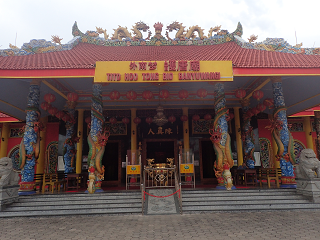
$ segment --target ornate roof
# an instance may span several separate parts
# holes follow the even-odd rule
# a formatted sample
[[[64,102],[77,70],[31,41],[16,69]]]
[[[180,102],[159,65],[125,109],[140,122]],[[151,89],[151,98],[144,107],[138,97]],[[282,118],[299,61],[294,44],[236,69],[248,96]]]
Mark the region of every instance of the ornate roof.
[[[231,60],[236,68],[320,68],[320,48],[301,48],[301,46],[292,46],[280,38],[271,38],[259,43],[253,43],[257,36],[252,35],[247,43],[242,37],[242,27],[239,22],[236,30],[230,33],[226,30],[220,30],[221,26],[217,26],[209,30],[209,34],[205,37],[203,29],[196,25],[186,29],[180,22],[174,22],[167,27],[166,37],[162,36],[162,23],[154,23],[155,33],[154,37],[144,22],[138,22],[133,27],[133,37],[126,27],[118,26],[111,38],[102,28],[98,28],[94,31],[80,32],[76,22],[72,29],[73,39],[66,44],[61,44],[59,37],[53,36],[52,40],[57,43],[41,40],[33,40],[23,45],[21,49],[13,47],[9,49],[0,50],[0,69],[10,69],[14,70],[21,69],[94,69],[96,61],[160,61],[173,59],[178,60]],[[176,31],[175,38],[171,39],[167,32]],[[149,31],[147,38],[143,39],[142,32]],[[98,36],[104,34],[104,38]],[[197,32],[198,37],[193,33]]]

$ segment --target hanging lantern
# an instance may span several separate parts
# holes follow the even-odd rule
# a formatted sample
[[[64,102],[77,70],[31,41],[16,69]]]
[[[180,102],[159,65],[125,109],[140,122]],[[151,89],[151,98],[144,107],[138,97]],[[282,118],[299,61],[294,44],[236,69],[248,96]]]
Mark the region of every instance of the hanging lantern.
[[[212,116],[210,114],[206,114],[204,117],[205,120],[208,121],[212,119]]]
[[[266,108],[266,106],[264,104],[260,103],[259,103],[256,108],[261,112],[263,112]]]
[[[55,107],[51,107],[53,106],[49,107],[48,111],[53,117],[58,111],[59,110]]]
[[[91,124],[91,116],[89,116],[85,118],[85,122],[88,124]]]
[[[70,121],[71,118],[70,118],[69,114],[65,114],[62,118],[63,121],[66,122]]]
[[[243,89],[237,89],[235,92],[235,96],[238,98],[242,99],[243,98],[246,96],[246,91]]]
[[[141,123],[141,119],[139,117],[135,117],[137,118],[134,118],[133,122],[136,124],[140,124]]]
[[[183,122],[188,121],[188,116],[184,115],[180,117],[180,120]]]
[[[252,97],[258,100],[259,102],[260,100],[261,99],[262,99],[264,94],[261,90],[257,90],[253,92]]]
[[[72,93],[68,93],[67,98],[70,102],[77,102],[77,101],[79,98],[78,94],[73,92]]]
[[[174,123],[176,121],[176,117],[172,115],[170,117],[169,115],[168,121],[172,123]]]
[[[257,115],[260,111],[255,107],[251,109],[252,113],[255,115]]]
[[[56,100],[56,99],[55,95],[54,95],[50,93],[46,94],[45,93],[44,99],[46,102],[50,104]]]
[[[116,124],[117,123],[117,119],[115,117],[111,117],[113,118],[110,118],[109,122],[112,124]]]
[[[41,108],[46,111],[50,108],[51,105],[47,102],[42,102],[41,104]]]
[[[126,95],[127,99],[130,100],[135,100],[137,97],[137,93],[135,91],[131,90],[127,92]]]
[[[252,109],[248,109],[250,110],[246,111],[245,115],[249,118],[251,118],[254,114],[252,111]]]
[[[130,122],[130,119],[126,117],[125,116],[122,120],[122,123],[127,124],[131,123]]]
[[[153,118],[151,117],[147,117],[146,119],[146,123],[150,124],[149,125],[153,122]]]
[[[148,100],[152,99],[153,97],[153,93],[151,91],[147,90],[143,91],[142,95],[143,99]]]
[[[200,89],[198,89],[197,92],[197,96],[201,98],[205,98],[208,94],[207,90],[202,88]]]
[[[272,98],[266,98],[263,102],[263,104],[269,108],[269,109],[273,108],[274,104],[274,102]]]
[[[115,91],[110,92],[110,95],[109,96],[111,100],[118,100],[120,98],[120,94],[119,91],[113,90]]]
[[[166,89],[162,89],[159,94],[159,97],[163,99],[168,99],[170,95],[169,91]]]
[[[60,111],[58,111],[55,115],[59,120],[63,118],[62,117],[66,114],[64,112]]]
[[[188,98],[189,94],[187,90],[182,89],[182,90],[179,91],[178,95],[180,99],[184,99]]]
[[[200,116],[198,115],[193,115],[192,118],[193,121],[198,121],[200,118]]]

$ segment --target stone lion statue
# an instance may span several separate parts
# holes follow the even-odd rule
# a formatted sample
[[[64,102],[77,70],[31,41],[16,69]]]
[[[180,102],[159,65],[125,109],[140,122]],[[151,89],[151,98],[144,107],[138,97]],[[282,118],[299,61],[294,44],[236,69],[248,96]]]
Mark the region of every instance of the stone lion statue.
[[[317,158],[315,153],[314,153],[313,149],[305,149],[301,151],[300,156],[300,161],[296,168],[296,177],[299,178],[309,179],[316,178],[320,178],[320,162]]]
[[[12,159],[7,157],[4,157],[0,159],[0,187],[2,187],[10,185],[17,185],[19,181],[19,174],[13,171],[12,164]]]

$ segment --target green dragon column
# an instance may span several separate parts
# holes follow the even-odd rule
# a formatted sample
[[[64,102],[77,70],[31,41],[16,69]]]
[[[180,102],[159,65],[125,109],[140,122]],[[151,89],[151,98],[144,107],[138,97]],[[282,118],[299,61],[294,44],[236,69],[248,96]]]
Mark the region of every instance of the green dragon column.
[[[103,108],[102,99],[102,84],[93,84],[93,90],[91,110],[91,127],[90,132],[88,136],[89,152],[88,157],[88,165],[89,169],[88,192],[91,193],[102,191],[101,187],[101,183],[104,178],[104,166],[102,166],[102,160],[108,138],[110,134],[106,130],[104,126]]]
[[[225,105],[226,101],[224,91],[224,86],[221,82],[214,85],[215,101],[214,105],[215,111],[215,115],[213,128],[210,131],[211,136],[210,140],[212,141],[216,155],[216,161],[214,164],[214,168],[215,174],[218,180],[218,189],[224,189],[228,190],[235,189],[232,182],[232,178],[230,170],[234,163],[233,161],[231,149],[231,139],[228,133],[228,125],[227,121],[228,117],[228,110]]]

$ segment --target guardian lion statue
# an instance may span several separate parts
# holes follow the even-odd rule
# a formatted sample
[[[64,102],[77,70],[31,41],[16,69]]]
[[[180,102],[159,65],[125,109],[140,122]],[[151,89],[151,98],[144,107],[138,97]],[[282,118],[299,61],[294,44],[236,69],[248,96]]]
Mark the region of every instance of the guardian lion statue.
[[[307,179],[320,178],[320,162],[317,158],[315,153],[314,153],[313,149],[305,149],[301,151],[300,156],[300,161],[296,168],[296,177],[299,178]]]
[[[4,157],[0,159],[0,187],[2,187],[12,185],[17,185],[19,181],[19,174],[13,171],[12,164],[12,159],[7,157]]]

